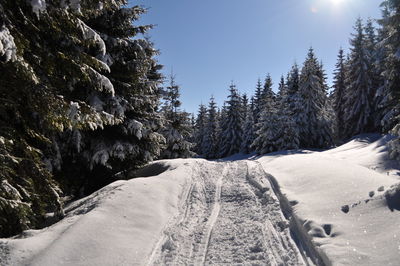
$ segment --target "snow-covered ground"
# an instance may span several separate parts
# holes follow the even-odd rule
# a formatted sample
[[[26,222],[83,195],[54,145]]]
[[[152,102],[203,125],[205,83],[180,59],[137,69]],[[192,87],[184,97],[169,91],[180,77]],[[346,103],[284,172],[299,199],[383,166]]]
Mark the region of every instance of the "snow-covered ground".
[[[140,178],[113,183],[91,195],[67,206],[65,219],[45,229],[25,231],[21,236],[0,240],[0,265],[223,265],[296,265],[313,264],[356,265],[397,265],[400,254],[400,211],[390,211],[383,195],[392,184],[400,181],[394,163],[387,159],[385,145],[387,138],[375,140],[372,135],[369,142],[364,139],[355,140],[335,149],[323,152],[299,151],[293,154],[276,153],[259,158],[213,161],[198,159],[182,159],[159,161],[134,174]],[[341,210],[346,204],[350,210],[346,213]],[[377,191],[383,185],[383,191]]]
[[[351,141],[337,148],[323,152],[307,152],[284,156],[277,154],[270,156],[265,156],[259,159],[265,170],[275,177],[287,199],[292,203],[294,212],[298,219],[302,223],[306,233],[310,236],[315,247],[327,255],[328,262],[337,265],[399,265],[400,251],[400,211],[391,211],[388,207],[383,193],[392,185],[400,182],[398,171],[392,168],[397,164],[388,159],[385,144],[389,138],[388,136],[378,139],[372,135]],[[348,213],[341,211],[343,205],[346,212],[346,204],[349,208]]]

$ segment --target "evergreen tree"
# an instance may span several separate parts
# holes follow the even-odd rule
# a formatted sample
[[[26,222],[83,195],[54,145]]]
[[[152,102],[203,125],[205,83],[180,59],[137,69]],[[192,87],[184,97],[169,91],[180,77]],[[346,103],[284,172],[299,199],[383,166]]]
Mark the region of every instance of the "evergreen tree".
[[[324,83],[324,77],[322,69],[315,56],[312,48],[310,48],[307,58],[303,66],[300,77],[298,96],[298,100],[296,101],[295,120],[299,128],[300,142],[300,146],[306,148],[322,148],[327,147],[332,144],[332,130],[329,119],[330,118],[327,107],[328,102],[327,93],[327,87]]]
[[[376,67],[379,74],[379,82],[377,91],[375,97],[376,123],[378,123],[381,128],[383,133],[387,133],[393,128],[392,119],[391,119],[394,115],[394,109],[391,103],[391,94],[384,74],[385,70],[386,59],[388,56],[388,52],[385,44],[387,41],[389,34],[389,29],[386,25],[390,16],[390,8],[387,1],[382,3],[382,18],[377,22],[382,26],[378,29],[377,44],[377,51],[376,49],[377,58]]]
[[[181,103],[180,100],[180,87],[175,82],[174,76],[171,74],[170,81],[170,85],[166,88],[166,92],[164,98],[164,105],[162,109],[162,112],[166,122],[161,131],[162,134],[166,140],[166,149],[163,150],[161,154],[161,158],[171,159],[178,158],[187,158],[193,155],[191,151],[193,144],[188,141],[191,135],[189,114],[180,110]]]
[[[223,120],[222,121],[221,137],[220,150],[220,157],[226,157],[234,154],[239,152],[241,147],[242,139],[242,125],[241,102],[241,98],[234,84],[230,85],[230,94],[228,98],[226,109],[226,114],[222,116]]]
[[[339,50],[338,59],[336,64],[336,68],[334,74],[334,81],[332,97],[333,97],[333,108],[335,112],[336,116],[336,124],[337,136],[339,140],[343,140],[344,136],[343,136],[345,125],[344,127],[345,119],[344,121],[345,115],[345,103],[346,87],[345,64],[345,60],[343,48]]]
[[[374,97],[377,95],[377,91],[379,87],[382,82],[380,78],[379,65],[378,67],[379,61],[379,56],[377,46],[377,39],[376,30],[373,24],[373,20],[369,18],[366,23],[364,29],[366,40],[366,44],[365,45],[369,60],[369,67],[370,71],[369,75],[371,79],[372,85],[372,111],[371,109],[372,117],[372,131],[381,132],[382,128],[380,123],[380,119],[379,112],[377,112],[378,106],[377,101],[379,100]]]
[[[282,102],[283,100],[284,104],[288,110],[288,114],[294,117],[298,114],[294,113],[296,112],[297,101],[299,100],[299,87],[300,77],[298,65],[295,63],[288,74],[286,88],[286,97],[283,97]]]
[[[400,83],[400,0],[387,0],[382,3],[387,6],[389,13],[382,23],[387,33],[387,38],[382,41],[382,45],[384,46],[386,51],[385,64],[385,69],[382,76],[385,78],[386,82],[385,86],[387,87],[386,91],[387,93],[386,110],[388,110],[383,119],[383,123],[394,128],[389,132],[397,137],[394,140],[390,142],[390,155],[395,158],[400,159]]]
[[[194,132],[196,146],[195,147],[195,152],[200,155],[204,155],[205,151],[203,150],[204,144],[204,139],[206,131],[207,121],[208,120],[207,115],[207,109],[205,105],[201,104],[199,107],[198,113],[195,125],[195,134]]]
[[[355,29],[356,32],[350,42],[351,49],[348,72],[346,77],[348,86],[346,96],[346,111],[344,135],[350,137],[362,133],[370,132],[374,130],[373,118],[372,114],[373,110],[373,97],[375,94],[374,83],[372,73],[371,59],[366,47],[367,43],[360,17],[356,22]]]
[[[248,103],[249,105],[248,101],[249,101],[247,96],[248,95],[244,93],[241,97],[241,110],[242,114],[245,114],[241,116],[243,117],[243,120],[244,118],[248,108]],[[242,121],[244,122],[244,120]]]
[[[279,119],[277,125],[278,130],[275,143],[274,144],[276,150],[282,150],[299,149],[299,130],[296,123],[294,119],[293,112],[290,105],[291,101],[289,98],[297,97],[288,93],[287,87],[282,76],[280,84],[278,95],[280,96],[279,107],[277,111],[277,115]],[[293,74],[296,75],[296,69]]]
[[[256,129],[256,137],[251,147],[259,154],[263,154],[269,152],[275,151],[276,147],[274,143],[277,137],[277,124],[279,120],[277,113],[274,93],[272,89],[272,80],[270,76],[271,75],[267,75],[262,93],[260,102],[261,106],[261,113],[259,117],[259,122],[255,125]]]
[[[243,135],[242,137],[243,141],[241,147],[241,152],[248,154],[252,152],[254,150],[250,147],[254,141],[255,137],[254,126],[255,126],[254,121],[254,115],[253,117],[254,111],[254,99],[252,96],[251,101],[251,103],[247,107],[244,125],[243,130]]]
[[[287,89],[284,77],[282,74],[279,85],[278,86],[278,92],[276,101],[278,105],[280,105],[282,101],[282,99],[286,97],[287,93]]]
[[[262,92],[263,88],[262,83],[260,79],[259,78],[256,85],[256,89],[254,97],[254,105],[253,116],[254,124],[257,124],[261,112],[261,108],[262,104],[261,105],[262,99]]]
[[[216,157],[220,158],[222,142],[223,140],[223,125],[225,120],[226,122],[227,118],[227,109],[226,102],[224,102],[222,108],[218,109],[217,116],[217,121],[218,127],[217,136],[218,143],[217,141],[218,152],[218,156]]]
[[[159,98],[158,85],[160,79],[159,66],[153,58],[157,52],[149,41],[140,38],[138,34],[145,32],[149,27],[132,25],[145,10],[137,6],[124,8],[125,1],[102,0],[101,4],[88,1],[84,3],[49,0],[38,6],[37,1],[5,0],[0,3],[0,96],[2,103],[0,109],[0,157],[2,169],[0,173],[0,217],[0,236],[8,236],[30,227],[39,227],[44,221],[44,212],[54,212],[62,215],[62,204],[59,198],[61,191],[56,184],[57,180],[65,192],[89,190],[114,180],[113,175],[122,169],[142,165],[158,155],[163,137],[157,134],[159,119],[156,112]]]
[[[205,133],[204,134],[203,153],[205,157],[210,159],[217,158],[218,156],[218,124],[217,109],[214,97],[211,97],[209,103],[207,120]]]

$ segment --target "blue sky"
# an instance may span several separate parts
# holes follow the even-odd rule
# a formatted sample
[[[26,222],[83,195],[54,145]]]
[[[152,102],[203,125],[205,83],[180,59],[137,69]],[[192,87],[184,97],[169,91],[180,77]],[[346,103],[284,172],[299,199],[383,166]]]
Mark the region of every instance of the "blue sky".
[[[160,50],[159,62],[164,65],[163,74],[168,77],[172,70],[176,76],[176,81],[181,87],[182,108],[189,112],[197,112],[199,103],[207,104],[210,96],[214,95],[219,106],[226,100],[229,85],[233,80],[241,93],[253,94],[258,77],[264,79],[267,73],[271,74],[276,89],[281,75],[285,75],[295,61],[301,66],[310,46],[314,47],[317,57],[323,61],[330,83],[339,47],[348,48],[349,39],[356,18],[380,18],[379,6],[382,0],[134,0],[130,0],[130,4],[138,4],[150,8],[148,13],[142,16],[139,24],[157,24],[149,34],[156,48]]]

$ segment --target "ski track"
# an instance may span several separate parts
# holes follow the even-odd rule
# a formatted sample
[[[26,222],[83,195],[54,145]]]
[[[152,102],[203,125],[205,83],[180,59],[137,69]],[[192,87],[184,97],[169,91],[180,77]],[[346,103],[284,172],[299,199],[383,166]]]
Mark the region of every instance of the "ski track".
[[[283,215],[279,202],[271,187],[264,171],[258,163],[253,161],[211,162],[205,161],[197,161],[193,171],[191,182],[183,193],[178,215],[166,227],[149,260],[149,265],[306,265],[296,245],[291,237],[288,222]]]

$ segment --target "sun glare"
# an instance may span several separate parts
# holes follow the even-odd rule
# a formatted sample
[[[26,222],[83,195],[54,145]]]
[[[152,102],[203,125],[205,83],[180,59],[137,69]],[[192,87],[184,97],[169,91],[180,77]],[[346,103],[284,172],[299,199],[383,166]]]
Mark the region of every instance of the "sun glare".
[[[346,0],[330,0],[333,4],[337,5],[345,1]]]

